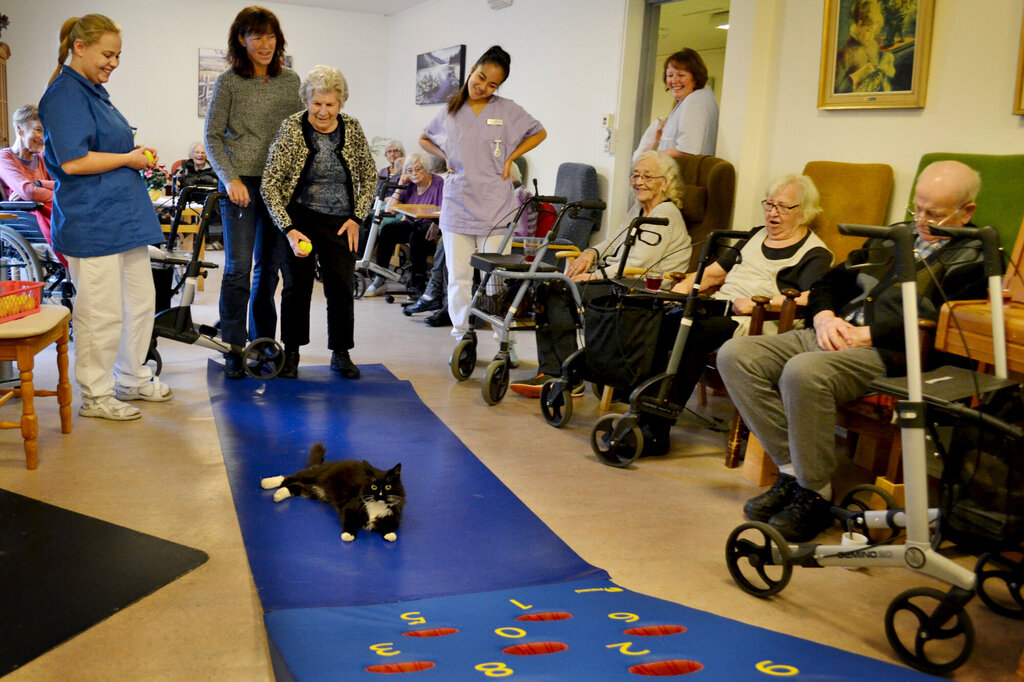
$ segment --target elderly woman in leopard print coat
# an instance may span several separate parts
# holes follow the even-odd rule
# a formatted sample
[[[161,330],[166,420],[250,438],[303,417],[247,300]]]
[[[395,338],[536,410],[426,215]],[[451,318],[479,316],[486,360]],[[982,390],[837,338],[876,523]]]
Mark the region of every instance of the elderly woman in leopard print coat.
[[[327,303],[328,347],[332,350],[331,369],[348,378],[358,378],[360,372],[348,354],[353,345],[353,275],[360,220],[370,210],[376,182],[376,171],[366,139],[358,120],[340,112],[349,92],[343,75],[335,68],[317,65],[304,79],[299,92],[307,109],[286,118],[270,148],[261,191],[272,219],[288,240],[292,249],[283,281],[281,312],[281,337],[285,347],[285,360],[280,377],[296,378],[301,346],[309,343],[309,311],[315,271],[314,258],[319,261]]]

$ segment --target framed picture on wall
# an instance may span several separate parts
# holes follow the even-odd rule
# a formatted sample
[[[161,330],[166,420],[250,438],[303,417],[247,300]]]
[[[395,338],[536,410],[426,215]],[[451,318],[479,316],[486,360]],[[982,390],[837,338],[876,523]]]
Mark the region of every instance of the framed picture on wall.
[[[934,0],[826,0],[825,9],[818,105],[820,109],[894,108],[924,108],[925,101]]]
[[[1022,24],[1019,59],[1013,111],[1014,114],[1024,114],[1024,19],[1022,19]]]
[[[214,85],[219,75],[228,69],[227,50],[214,48],[199,48],[198,69],[198,114],[199,118],[205,118],[212,95]]]
[[[466,45],[459,45],[417,55],[416,68],[416,84],[415,101],[417,105],[437,104],[445,102],[458,91],[464,77]]]

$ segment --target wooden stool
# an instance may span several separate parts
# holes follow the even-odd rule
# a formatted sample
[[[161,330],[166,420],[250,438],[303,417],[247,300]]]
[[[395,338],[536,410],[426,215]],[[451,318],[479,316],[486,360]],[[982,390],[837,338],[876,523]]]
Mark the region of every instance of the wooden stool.
[[[20,422],[0,421],[0,429],[21,428],[26,456],[27,469],[36,469],[38,465],[38,425],[34,407],[34,396],[57,396],[59,407],[62,433],[67,434],[71,432],[71,388],[68,376],[68,354],[70,311],[62,305],[42,305],[39,312],[10,322],[0,323],[0,361],[16,361],[20,376],[20,388],[1,390],[0,405],[5,404],[12,395],[20,395],[22,399],[22,416]],[[53,342],[57,343],[58,384],[56,390],[35,390],[33,382],[34,356]]]

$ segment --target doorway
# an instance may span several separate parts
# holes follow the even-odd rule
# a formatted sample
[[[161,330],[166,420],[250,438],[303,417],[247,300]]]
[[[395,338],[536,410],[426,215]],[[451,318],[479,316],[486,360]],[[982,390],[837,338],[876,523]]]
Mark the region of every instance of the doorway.
[[[666,2],[649,0],[645,12],[641,72],[638,84],[636,120],[633,144],[635,150],[644,131],[655,117],[665,118],[670,113],[675,100],[665,90],[662,78],[662,66],[669,55],[685,47],[695,49],[706,63],[709,74],[708,84],[720,104],[725,57],[730,0],[670,0]]]

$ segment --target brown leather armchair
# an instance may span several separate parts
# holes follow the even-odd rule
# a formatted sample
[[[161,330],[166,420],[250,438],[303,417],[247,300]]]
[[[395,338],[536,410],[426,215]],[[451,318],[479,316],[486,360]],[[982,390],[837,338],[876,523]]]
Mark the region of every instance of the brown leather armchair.
[[[730,229],[735,199],[736,185],[735,169],[730,162],[717,157],[702,155],[694,155],[678,159],[679,172],[684,186],[682,214],[692,241],[696,245],[704,240],[711,231]],[[695,272],[700,250],[699,246],[695,246],[687,272]]]

